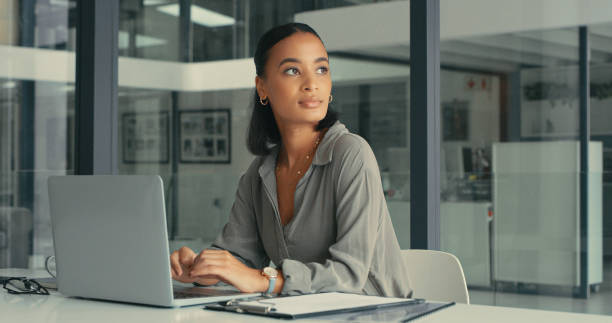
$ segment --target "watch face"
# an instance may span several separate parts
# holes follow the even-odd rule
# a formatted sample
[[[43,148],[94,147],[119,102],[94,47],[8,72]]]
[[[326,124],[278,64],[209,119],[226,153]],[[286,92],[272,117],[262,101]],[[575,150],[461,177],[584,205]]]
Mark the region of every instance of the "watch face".
[[[279,272],[275,269],[271,267],[265,267],[263,270],[263,272],[266,276],[271,277],[277,277],[278,273]]]

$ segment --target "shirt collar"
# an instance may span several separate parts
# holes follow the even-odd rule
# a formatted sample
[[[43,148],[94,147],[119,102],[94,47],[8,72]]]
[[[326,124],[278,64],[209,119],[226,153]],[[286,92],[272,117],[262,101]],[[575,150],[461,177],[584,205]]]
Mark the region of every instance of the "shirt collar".
[[[321,166],[329,163],[332,161],[334,146],[338,139],[344,134],[349,132],[345,125],[338,121],[336,121],[328,130],[317,148],[312,164],[317,166]],[[265,156],[262,164],[259,169],[259,173],[262,178],[266,178],[266,175],[274,174],[274,171],[279,150],[280,145],[276,145],[267,156]]]
[[[329,129],[323,138],[316,151],[315,156],[313,160],[313,164],[319,166],[324,165],[332,161],[334,147],[338,139],[344,134],[349,132],[347,128],[340,121],[336,121]]]

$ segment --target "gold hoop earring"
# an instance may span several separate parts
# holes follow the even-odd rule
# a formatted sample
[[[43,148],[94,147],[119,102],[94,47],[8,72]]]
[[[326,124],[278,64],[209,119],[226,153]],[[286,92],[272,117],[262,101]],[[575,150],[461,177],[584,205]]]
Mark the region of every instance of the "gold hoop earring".
[[[269,102],[269,99],[268,98],[262,99],[261,96],[259,99],[259,103],[263,106],[267,106]]]
[[[329,98],[329,102],[330,104],[333,100],[333,97],[330,93]]]

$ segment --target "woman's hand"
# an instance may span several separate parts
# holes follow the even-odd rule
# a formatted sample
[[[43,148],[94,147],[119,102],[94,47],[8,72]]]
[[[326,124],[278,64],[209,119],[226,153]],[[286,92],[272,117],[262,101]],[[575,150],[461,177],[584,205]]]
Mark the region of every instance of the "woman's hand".
[[[204,275],[200,277],[191,277],[189,274],[193,267],[195,258],[198,256],[194,251],[187,247],[182,246],[180,249],[173,252],[170,257],[171,270],[172,278],[180,282],[187,283],[191,283],[195,282],[204,285],[212,285],[218,283],[219,281],[218,277]]]
[[[189,275],[190,279],[200,279],[210,277],[216,277],[224,282],[232,285],[241,291],[249,293],[256,292],[263,292],[267,291],[269,283],[267,278],[261,274],[260,270],[251,268],[245,265],[226,250],[220,250],[206,249],[199,254],[194,260]]]

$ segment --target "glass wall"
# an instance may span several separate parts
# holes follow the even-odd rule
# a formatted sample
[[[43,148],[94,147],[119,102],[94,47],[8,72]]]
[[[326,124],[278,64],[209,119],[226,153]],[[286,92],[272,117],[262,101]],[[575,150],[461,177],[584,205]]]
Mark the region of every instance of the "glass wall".
[[[74,173],[74,95],[75,1],[30,1],[2,0],[0,4],[0,93],[0,268],[39,268],[43,266],[45,257],[53,254],[53,249],[48,201],[47,180],[48,176]]]
[[[134,1],[122,0],[121,5],[119,44],[120,56],[119,87],[119,169],[122,174],[161,174],[166,190],[168,224],[172,250],[186,244],[199,251],[213,241],[227,220],[240,176],[247,169],[254,157],[245,146],[246,132],[251,113],[255,74],[252,57],[258,38],[272,26],[293,21],[307,22],[318,31],[329,50],[334,99],[331,107],[340,113],[340,120],[352,131],[368,140],[377,158],[394,223],[403,248],[409,247],[408,163],[402,163],[409,153],[409,108],[408,32],[402,37],[403,47],[396,53],[406,58],[393,61],[375,59],[365,54],[373,53],[398,40],[391,37],[374,45],[358,38],[359,31],[355,30],[350,41],[343,44],[337,42],[339,26],[355,25],[357,15],[366,18],[379,6],[371,1],[228,1]],[[188,5],[191,12],[189,23],[181,26],[180,5]],[[408,10],[397,16],[408,26]]]
[[[602,286],[603,292],[610,290],[610,284],[612,269],[612,126],[611,122],[612,88],[612,18],[609,23],[589,24],[589,38],[591,50],[601,58],[597,60],[591,60],[590,75],[591,132],[592,140],[601,142],[602,148],[602,224],[601,231],[603,243],[604,264],[604,282]]]
[[[568,1],[583,10],[571,10],[572,6],[553,6],[550,2],[494,1],[481,7],[477,1],[464,0],[455,2],[441,1],[441,50],[440,113],[442,121],[441,184],[441,247],[459,258],[464,268],[472,303],[604,314],[612,314],[608,306],[612,298],[610,246],[608,242],[611,195],[607,195],[606,152],[610,150],[611,119],[608,98],[612,72],[608,67],[612,54],[610,25],[594,23],[601,20],[591,12],[610,12],[610,3],[601,3],[599,9],[578,1]],[[589,146],[587,259],[586,269],[580,266],[580,182],[579,27],[585,24],[589,27],[591,62],[591,142]],[[587,270],[591,298],[579,298],[581,270]]]
[[[552,6],[550,2],[490,0],[441,1],[440,85],[441,147],[441,248],[456,255],[463,265],[472,303],[606,314],[612,314],[606,305],[612,300],[612,134],[610,110],[612,82],[612,18],[612,4],[567,0],[567,6]],[[331,107],[340,112],[340,121],[369,142],[379,163],[384,191],[399,243],[404,250],[410,248],[410,160],[409,1],[387,1],[121,0],[119,30],[119,174],[160,174],[164,180],[171,249],[186,245],[198,250],[208,246],[227,221],[239,178],[253,159],[244,142],[252,107],[254,69],[251,57],[259,37],[272,26],[292,21],[307,22],[319,32],[329,50],[334,99]],[[9,242],[0,248],[0,267],[40,267],[45,257],[53,254],[45,179],[50,175],[74,173],[74,95],[75,1],[7,0],[0,2],[0,241]],[[590,51],[590,133],[587,268],[580,268],[579,78],[579,26],[588,27]],[[588,270],[590,299],[578,298],[581,270]]]

